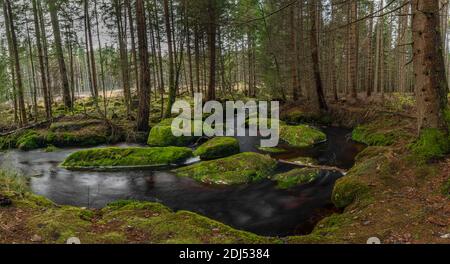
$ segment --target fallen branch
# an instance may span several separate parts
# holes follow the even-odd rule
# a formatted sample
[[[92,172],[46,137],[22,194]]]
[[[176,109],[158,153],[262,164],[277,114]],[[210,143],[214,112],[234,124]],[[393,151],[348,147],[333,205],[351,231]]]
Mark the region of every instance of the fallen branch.
[[[278,162],[289,165],[297,166],[303,168],[308,168],[324,170],[331,171],[336,171],[341,173],[345,175],[347,172],[346,170],[336,167],[332,166],[320,165],[301,164],[301,163],[292,162],[284,160],[278,160]]]

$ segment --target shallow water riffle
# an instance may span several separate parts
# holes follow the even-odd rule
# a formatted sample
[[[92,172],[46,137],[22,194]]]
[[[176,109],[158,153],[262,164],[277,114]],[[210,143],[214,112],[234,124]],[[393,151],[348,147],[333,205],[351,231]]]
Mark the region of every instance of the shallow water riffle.
[[[19,171],[31,177],[30,185],[33,192],[42,195],[59,204],[93,208],[100,208],[113,201],[126,199],[159,202],[175,210],[185,210],[192,211],[224,223],[236,228],[267,236],[282,236],[309,233],[317,221],[334,211],[331,201],[331,194],[335,181],[343,175],[338,173],[322,171],[317,179],[312,182],[285,190],[277,188],[277,183],[269,180],[237,186],[212,186],[199,183],[189,178],[178,177],[168,171],[160,170],[156,171],[148,170],[98,172],[90,171],[69,171],[58,166],[66,157],[78,149],[64,149],[49,153],[42,150],[24,152],[16,150],[0,154],[0,167]],[[319,160],[319,162],[338,166],[352,163],[359,147],[346,139],[348,132],[339,130],[329,137],[329,141],[309,150],[289,149],[288,153],[278,154],[280,158],[289,158],[295,156],[309,155]],[[239,138],[242,151],[256,151],[259,143],[257,138]],[[279,165],[275,173],[286,171],[293,168],[285,165]],[[329,146],[340,143],[340,146]],[[189,162],[196,162],[192,158]]]

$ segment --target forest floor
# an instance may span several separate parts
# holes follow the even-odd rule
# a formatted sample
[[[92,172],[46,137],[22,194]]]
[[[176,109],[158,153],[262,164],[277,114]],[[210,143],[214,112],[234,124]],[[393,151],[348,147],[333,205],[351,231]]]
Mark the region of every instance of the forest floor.
[[[118,202],[100,210],[96,210],[56,205],[44,198],[31,194],[28,190],[25,182],[18,177],[5,172],[0,172],[0,203],[7,203],[6,196],[12,200],[12,205],[0,208],[0,243],[64,243],[63,238],[73,234],[79,236],[84,243],[365,243],[369,237],[378,237],[384,243],[450,243],[450,156],[425,161],[411,151],[411,145],[416,139],[415,121],[410,101],[405,99],[403,104],[385,105],[381,107],[377,105],[361,107],[341,103],[331,105],[331,121],[336,125],[356,128],[352,136],[369,145],[357,158],[355,166],[342,178],[336,184],[332,199],[336,206],[342,209],[342,213],[333,215],[320,221],[310,235],[279,238],[262,237],[247,232],[239,231],[210,219],[185,211],[174,212],[161,205],[143,202]],[[304,108],[287,105],[282,115],[295,115],[303,117]]]

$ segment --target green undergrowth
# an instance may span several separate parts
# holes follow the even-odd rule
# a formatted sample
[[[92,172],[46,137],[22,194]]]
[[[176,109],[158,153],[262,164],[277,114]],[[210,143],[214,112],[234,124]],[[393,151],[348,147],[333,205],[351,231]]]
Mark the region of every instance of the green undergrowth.
[[[230,156],[239,153],[240,149],[239,145],[239,141],[235,138],[229,137],[217,137],[207,141],[207,142],[201,145],[194,153],[194,155],[199,156],[203,160],[209,160],[221,158]]]
[[[177,169],[174,171],[178,176],[185,177],[190,177],[200,182],[211,184],[218,184],[229,185],[249,183],[259,181],[268,177],[276,167],[277,162],[268,156],[249,152],[245,152],[225,158],[209,161],[205,161],[189,166]]]
[[[192,149],[181,147],[171,147],[129,148],[113,148],[101,148],[78,151],[67,157],[61,166],[69,169],[84,168],[120,167],[147,166],[167,166],[184,160],[192,156]]]
[[[288,123],[300,124],[301,123],[311,123],[318,124],[329,125],[333,122],[332,121],[331,117],[327,114],[320,114],[309,112],[304,111],[299,109],[295,109],[285,112],[287,113],[282,114],[281,119],[284,121]]]
[[[295,126],[281,126],[280,131],[280,138],[284,141],[293,146],[302,148],[314,146],[312,145],[325,141],[327,138],[325,134],[321,131],[310,126],[306,125],[299,125]]]

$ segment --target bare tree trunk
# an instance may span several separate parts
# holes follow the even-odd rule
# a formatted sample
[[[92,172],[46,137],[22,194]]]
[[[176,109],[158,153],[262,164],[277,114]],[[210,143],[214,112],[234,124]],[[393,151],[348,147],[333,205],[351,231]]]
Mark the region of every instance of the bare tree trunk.
[[[217,6],[216,0],[209,0],[208,3],[208,15],[209,19],[208,24],[208,45],[210,62],[209,69],[209,82],[208,87],[207,100],[216,100],[216,36],[217,32],[216,23],[216,4]]]
[[[349,68],[350,72],[349,77],[350,77],[349,84],[350,88],[348,89],[351,93],[351,97],[355,99],[357,98],[358,76],[358,61],[359,57],[358,46],[358,23],[356,22],[358,18],[358,7],[357,0],[351,0],[350,15],[350,23],[351,23],[350,27],[349,36]]]
[[[146,24],[146,20],[144,8],[144,0],[136,0],[136,14],[138,37],[138,43],[140,63],[140,78],[139,103],[137,123],[137,127],[139,131],[148,132],[149,128],[150,102],[150,78],[149,61],[148,46]]]
[[[8,41],[10,52],[12,53],[14,60],[15,70],[17,89],[17,93],[18,105],[20,116],[20,125],[23,126],[27,125],[28,121],[27,120],[25,105],[24,99],[24,95],[20,62],[19,54],[14,22],[13,17],[11,5],[9,0],[4,0],[3,5],[5,22],[8,29],[9,33],[7,33],[10,40]]]
[[[128,12],[129,23],[131,42],[131,49],[134,66],[134,71],[135,75],[136,83],[137,94],[139,94],[140,84],[139,78],[138,63],[137,58],[136,47],[134,31],[134,25],[133,21],[132,10],[130,2],[130,0],[125,0],[125,4],[127,8]]]
[[[169,68],[169,98],[168,103],[164,117],[170,117],[171,113],[171,109],[173,104],[175,101],[176,94],[175,79],[174,58],[173,49],[173,45],[171,23],[171,16],[169,6],[169,0],[164,0],[164,6],[165,22],[166,32],[168,44]]]
[[[290,8],[290,19],[289,17],[290,25],[290,36],[292,53],[291,62],[292,91],[293,97],[292,96],[293,101],[297,101],[299,96],[298,74],[298,68],[297,70],[298,60],[298,56],[297,51],[298,53],[297,44],[297,36],[296,32],[297,32],[295,20],[296,18],[296,13],[295,11],[297,7],[296,5],[295,5]]]
[[[73,107],[71,98],[70,93],[69,81],[68,81],[66,65],[65,63],[62,45],[60,28],[56,5],[55,0],[49,0],[48,3],[51,19],[53,31],[56,53],[58,60],[60,74],[61,78],[64,104],[66,108],[70,109]]]
[[[413,42],[413,56],[415,80],[415,85],[418,116],[418,126],[419,132],[430,128],[448,132],[448,127],[444,116],[444,112],[447,107],[447,93],[448,85],[445,74],[445,66],[443,54],[443,44],[441,39],[440,30],[439,5],[438,0],[413,0],[413,16],[412,20]]]
[[[328,110],[328,107],[325,98],[323,90],[322,80],[320,70],[319,60],[318,45],[318,40],[317,19],[318,15],[317,10],[320,4],[320,0],[310,0],[309,6],[310,10],[311,25],[310,36],[311,53],[313,65],[313,74],[316,90],[315,89],[317,100],[317,105],[318,110]]]
[[[44,61],[44,56],[43,52],[41,36],[41,32],[39,24],[38,10],[36,0],[32,0],[34,23],[34,25],[36,38],[36,42],[38,54],[39,64],[41,75],[42,89],[43,95],[46,114],[46,119],[50,119],[52,115],[51,110],[51,105],[48,92],[48,85],[46,77],[46,71]]]

